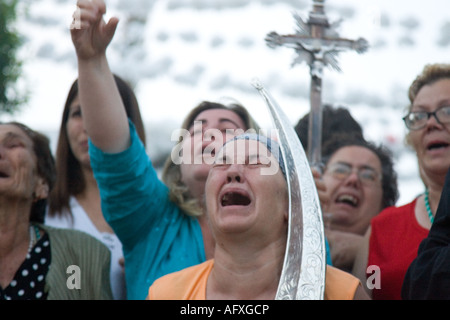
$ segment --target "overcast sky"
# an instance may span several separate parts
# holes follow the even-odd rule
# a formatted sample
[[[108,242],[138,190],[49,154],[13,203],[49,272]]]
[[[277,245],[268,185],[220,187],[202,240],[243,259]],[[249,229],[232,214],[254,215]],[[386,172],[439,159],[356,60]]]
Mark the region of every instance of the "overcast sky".
[[[270,117],[262,100],[250,84],[253,78],[259,78],[292,120],[293,124],[308,111],[309,71],[306,65],[290,66],[295,55],[292,49],[285,48],[269,49],[263,39],[271,31],[286,34],[295,32],[294,10],[306,19],[312,7],[312,1],[200,0],[193,1],[173,0],[108,0],[108,16],[117,15],[121,20],[115,37],[107,52],[113,71],[126,78],[134,84],[148,130],[153,129],[169,131],[178,126],[188,111],[202,100],[217,100],[232,98],[242,102],[263,126],[271,125]],[[372,45],[367,53],[360,55],[353,52],[342,52],[338,58],[342,73],[325,69],[323,102],[346,105],[363,126],[367,137],[373,140],[389,144],[399,152],[397,160],[403,164],[398,166],[402,177],[402,199],[412,200],[412,193],[421,191],[422,187],[417,181],[416,163],[413,156],[404,150],[403,139],[405,131],[401,118],[407,102],[406,89],[426,63],[448,62],[450,21],[448,0],[326,0],[326,11],[331,22],[343,18],[339,31],[342,37],[353,39],[364,37]],[[30,102],[12,117],[36,128],[49,133],[53,138],[59,124],[65,99],[71,83],[76,77],[76,61],[68,29],[75,6],[73,0],[22,0],[28,13],[19,15],[18,29],[27,39],[20,53],[24,63],[20,86],[29,92]],[[155,146],[160,141],[152,134],[148,140]]]

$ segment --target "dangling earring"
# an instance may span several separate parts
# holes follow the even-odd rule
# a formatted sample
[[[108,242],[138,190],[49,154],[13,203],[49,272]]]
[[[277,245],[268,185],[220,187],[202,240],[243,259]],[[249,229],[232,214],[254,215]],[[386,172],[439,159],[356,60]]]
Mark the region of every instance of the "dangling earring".
[[[35,190],[32,195],[33,195],[33,202],[36,202],[42,199],[47,197],[48,196],[49,186],[45,182],[41,182],[43,185],[38,189],[39,193],[39,197],[36,192]]]

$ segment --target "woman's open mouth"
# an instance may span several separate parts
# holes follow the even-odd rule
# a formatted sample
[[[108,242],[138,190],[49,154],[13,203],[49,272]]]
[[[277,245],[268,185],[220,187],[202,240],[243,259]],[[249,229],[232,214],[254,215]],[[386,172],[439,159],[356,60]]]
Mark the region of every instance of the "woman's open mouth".
[[[221,199],[221,204],[223,207],[228,206],[246,206],[250,205],[251,201],[251,200],[246,194],[234,191],[230,192],[228,192],[223,195]]]

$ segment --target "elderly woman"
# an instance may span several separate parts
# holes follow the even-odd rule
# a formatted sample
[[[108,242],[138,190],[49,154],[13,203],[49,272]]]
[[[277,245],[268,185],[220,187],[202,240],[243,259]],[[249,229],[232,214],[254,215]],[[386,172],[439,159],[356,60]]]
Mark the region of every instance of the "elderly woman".
[[[288,229],[289,198],[284,166],[278,144],[265,136],[246,134],[235,137],[225,145],[216,157],[216,161],[209,174],[206,184],[205,198],[207,215],[216,242],[214,258],[203,263],[163,277],[155,281],[149,290],[148,299],[225,300],[269,300],[275,298],[279,283],[285,255]],[[325,292],[325,299],[347,299],[368,298],[358,279],[343,271],[327,265]]]
[[[369,227],[371,219],[377,215],[384,209],[395,204],[398,198],[397,179],[390,151],[381,145],[378,146],[354,134],[342,133],[332,136],[323,149],[323,158],[326,165],[324,170],[323,177],[329,201],[322,209],[329,220],[326,224],[326,234],[330,243],[333,266],[351,272],[359,244],[364,240],[364,235]]]
[[[407,269],[417,255],[419,245],[427,236],[434,219],[443,188],[446,174],[450,167],[450,64],[434,64],[425,66],[421,74],[414,80],[409,89],[410,106],[407,115],[403,118],[408,129],[407,141],[414,149],[417,156],[419,169],[425,188],[425,192],[406,205],[386,208],[376,217],[372,219],[371,226],[366,235],[366,239],[355,261],[354,273],[365,283],[368,275],[371,292],[374,299],[401,299],[401,288]],[[375,266],[379,272],[374,275],[372,267],[368,270],[369,266]]]
[[[394,205],[398,199],[397,178],[394,168],[391,152],[382,145],[378,146],[364,138],[362,127],[353,117],[347,108],[343,106],[334,107],[330,105],[323,106],[322,158],[324,165],[323,174],[312,168],[315,177],[324,215],[325,230],[330,249],[332,266],[351,272],[359,244],[363,241],[364,235],[370,224],[370,219],[379,213],[386,207]],[[297,122],[295,129],[303,145],[307,150],[309,119],[309,114],[307,114]],[[370,176],[378,176],[371,181]]]
[[[108,249],[95,239],[77,231],[57,229],[42,225],[46,207],[46,200],[54,182],[55,176],[54,160],[50,151],[48,138],[18,122],[0,124],[0,299],[111,299],[112,295],[109,280],[109,271],[110,255]]]

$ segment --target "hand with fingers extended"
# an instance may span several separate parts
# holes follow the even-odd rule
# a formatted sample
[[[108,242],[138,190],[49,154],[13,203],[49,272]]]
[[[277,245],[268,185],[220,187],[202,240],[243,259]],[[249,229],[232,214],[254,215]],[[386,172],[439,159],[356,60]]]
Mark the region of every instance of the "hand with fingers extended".
[[[75,47],[78,59],[87,60],[104,55],[107,47],[113,38],[119,19],[113,16],[107,23],[104,21],[103,16],[106,12],[106,6],[103,0],[78,0],[77,4],[77,8],[73,16],[74,19],[70,27],[72,40]]]

